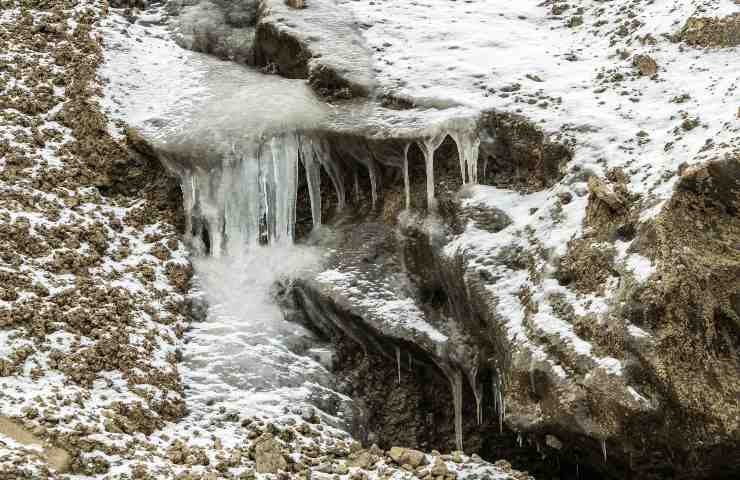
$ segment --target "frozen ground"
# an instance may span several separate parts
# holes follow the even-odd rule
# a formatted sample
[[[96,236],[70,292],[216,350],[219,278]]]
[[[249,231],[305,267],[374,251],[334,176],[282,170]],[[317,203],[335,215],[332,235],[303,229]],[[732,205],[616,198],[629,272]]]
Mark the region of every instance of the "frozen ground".
[[[615,276],[604,295],[578,294],[546,277],[553,271],[550,262],[540,262],[546,279],[541,282],[487,264],[502,248],[517,245],[529,251],[545,251],[550,260],[565,254],[568,241],[582,235],[588,188],[579,175],[586,170],[603,176],[609,169],[622,168],[627,173],[629,190],[640,196],[641,221],[655,216],[672,191],[680,165],[697,163],[740,148],[740,68],[737,49],[692,49],[670,39],[691,15],[727,15],[740,10],[733,0],[660,2],[638,1],[632,3],[585,1],[563,7],[563,2],[470,0],[463,2],[443,0],[401,1],[340,0],[339,4],[353,12],[374,56],[374,67],[380,89],[420,105],[458,104],[473,109],[493,108],[522,114],[541,125],[553,138],[573,146],[575,155],[564,180],[546,191],[527,194],[483,186],[470,188],[465,204],[499,208],[515,221],[502,232],[489,233],[472,225],[445,248],[449,255],[464,254],[473,270],[488,270],[491,277],[506,279],[491,286],[491,294],[499,297],[499,310],[513,340],[533,350],[536,358],[546,358],[544,352],[527,341],[528,335],[556,334],[575,355],[588,357],[610,374],[621,374],[621,362],[614,358],[593,356],[590,344],[578,338],[568,324],[554,315],[546,299],[555,294],[564,295],[580,314],[606,315],[617,280]],[[648,259],[628,252],[629,242],[620,242],[617,249],[620,269],[642,282],[655,270]],[[529,334],[523,328],[524,309],[516,295],[524,285],[534,290],[540,313],[532,318]],[[640,75],[633,61],[638,54],[649,54],[658,64],[654,77]],[[560,205],[559,193],[573,194],[571,203]]]

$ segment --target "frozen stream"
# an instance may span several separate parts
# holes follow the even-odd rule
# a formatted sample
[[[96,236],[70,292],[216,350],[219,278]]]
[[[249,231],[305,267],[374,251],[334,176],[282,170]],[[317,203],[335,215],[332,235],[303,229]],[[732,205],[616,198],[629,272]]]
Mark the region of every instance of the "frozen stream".
[[[188,334],[184,357],[183,377],[188,388],[189,405],[196,409],[216,403],[250,414],[282,415],[287,404],[295,407],[308,402],[319,407],[326,413],[339,415],[332,423],[342,424],[343,408],[348,400],[330,389],[332,376],[321,363],[331,358],[331,352],[300,326],[285,321],[271,294],[275,282],[314,268],[320,263],[319,251],[306,247],[285,246],[281,247],[258,247],[241,255],[218,258],[204,257],[195,258],[196,286],[209,305],[205,321],[196,324]]]
[[[345,428],[350,400],[332,390],[333,379],[326,367],[331,360],[331,351],[301,326],[287,322],[273,298],[275,284],[320,267],[322,253],[316,249],[292,245],[292,226],[295,216],[295,189],[280,189],[281,184],[291,185],[298,163],[295,142],[273,142],[271,151],[262,141],[275,132],[292,131],[309,121],[321,118],[323,110],[303,82],[263,75],[243,67],[182,49],[173,43],[165,27],[129,25],[112,15],[105,31],[111,49],[102,72],[108,81],[104,103],[114,116],[143,131],[171,156],[180,174],[189,221],[194,213],[206,220],[203,234],[210,235],[208,253],[200,235],[187,237],[193,248],[194,294],[205,309],[202,321],[195,322],[186,334],[180,371],[185,386],[189,415],[172,430],[204,430],[228,439],[230,427],[219,422],[226,412],[274,418],[311,415],[315,411],[329,425]],[[273,223],[269,233],[261,231],[260,220],[267,212]],[[268,235],[270,246],[258,245]],[[228,229],[215,223],[228,221]],[[134,40],[146,37],[146,43]]]
[[[433,154],[448,134],[458,143],[462,181],[476,183],[478,148],[475,109],[462,107],[392,110],[370,102],[328,104],[318,99],[304,80],[289,80],[178,47],[165,27],[157,24],[154,11],[145,23],[129,24],[113,14],[104,29],[109,47],[102,73],[107,80],[104,104],[114,118],[120,118],[143,133],[181,183],[186,220],[185,241],[190,245],[195,272],[194,291],[206,307],[202,321],[195,322],[187,333],[180,370],[186,387],[186,400],[191,413],[182,424],[194,424],[211,432],[225,411],[279,418],[282,414],[306,416],[315,407],[326,423],[341,429],[349,426],[350,399],[336,392],[328,368],[332,352],[299,326],[285,321],[273,297],[275,283],[321,271],[322,251],[293,245],[299,171],[305,168],[314,226],[322,224],[319,169],[323,168],[331,178],[340,209],[352,189],[330,153],[323,132],[383,141],[393,138],[399,148],[376,155],[363,146],[364,142],[349,141],[339,146],[342,156],[354,162],[354,175],[368,175],[376,198],[376,162],[381,160],[405,173],[406,205],[410,203],[407,153],[411,143],[416,142],[425,155],[428,206],[435,206]]]

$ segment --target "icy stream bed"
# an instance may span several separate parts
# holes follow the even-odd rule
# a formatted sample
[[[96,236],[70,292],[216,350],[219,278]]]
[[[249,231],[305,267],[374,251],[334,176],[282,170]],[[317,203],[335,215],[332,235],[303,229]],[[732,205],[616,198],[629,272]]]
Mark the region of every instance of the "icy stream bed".
[[[300,407],[310,402],[332,417],[329,422],[341,426],[349,399],[331,390],[333,379],[325,364],[331,357],[331,351],[310,333],[297,325],[286,321],[271,295],[276,282],[317,268],[320,263],[320,251],[306,247],[284,246],[280,247],[261,247],[238,255],[219,258],[203,257],[194,259],[196,289],[209,306],[203,322],[196,323],[186,335],[183,375],[190,404],[196,413],[204,407],[214,404],[237,410],[242,414],[279,416],[285,413],[285,406],[291,406],[291,412],[305,414],[312,409]]]
[[[165,430],[162,435],[178,437],[183,431],[202,431],[238,442],[239,430],[219,420],[230,412],[274,419],[319,415],[327,426],[346,429],[350,400],[332,389],[334,380],[328,369],[332,352],[307,330],[285,320],[273,297],[276,284],[319,268],[323,254],[317,249],[292,245],[292,225],[295,220],[295,191],[275,192],[279,181],[294,178],[297,158],[279,161],[288,156],[281,146],[298,155],[291,142],[277,143],[274,150],[275,161],[266,166],[247,154],[267,136],[322,120],[325,110],[303,82],[283,79],[177,47],[164,26],[129,24],[113,14],[105,27],[106,40],[111,47],[101,74],[107,81],[103,104],[114,118],[120,118],[178,158],[188,157],[194,162],[182,176],[188,220],[196,207],[202,217],[226,215],[230,227],[222,236],[211,223],[210,251],[206,251],[199,235],[190,239],[195,251],[191,259],[195,271],[192,294],[202,311],[201,321],[194,322],[185,337],[180,367],[189,413],[186,418]],[[260,246],[259,218],[268,209],[272,215],[271,246]],[[216,173],[227,155],[234,162],[244,167],[238,173]],[[270,169],[271,181],[259,175],[260,166]],[[135,41],[146,36],[147,42]]]

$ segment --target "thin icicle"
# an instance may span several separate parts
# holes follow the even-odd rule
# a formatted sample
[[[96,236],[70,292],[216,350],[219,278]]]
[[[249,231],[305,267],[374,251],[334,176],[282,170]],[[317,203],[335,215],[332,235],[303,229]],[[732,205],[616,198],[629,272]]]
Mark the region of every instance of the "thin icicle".
[[[607,450],[606,443],[605,439],[602,439],[601,442],[602,451],[604,463],[607,463]]]
[[[456,446],[459,451],[464,451],[463,446],[463,431],[462,424],[463,426],[462,414],[463,392],[463,374],[459,371],[455,371],[450,380],[453,397],[454,417],[454,426],[456,441]]]
[[[359,204],[361,198],[361,194],[359,180],[359,176],[357,170],[355,169],[353,174],[354,178],[354,199],[356,204]]]
[[[397,376],[398,384],[401,384],[401,352],[400,347],[396,347],[395,352],[396,350],[397,370]]]
[[[500,373],[498,368],[496,368],[492,381],[492,386],[494,398],[494,408],[498,415],[499,427],[500,433],[503,433],[503,426],[505,409],[503,393],[503,387]]]
[[[368,163],[368,169],[371,187],[371,191],[372,207],[375,208],[377,204],[378,196],[378,176],[375,163],[372,159]]]
[[[404,156],[403,173],[404,179],[405,201],[405,207],[408,211],[411,205],[410,188],[409,167],[408,162],[408,152],[411,144],[406,144],[404,147]]]
[[[338,199],[337,210],[342,211],[346,205],[346,191],[342,172],[339,165],[331,157],[330,148],[328,142],[324,140],[317,140],[313,142],[313,146],[316,157],[323,166],[333,185]]]
[[[477,366],[472,368],[469,378],[471,386],[474,396],[476,404],[476,420],[478,425],[483,424],[482,405],[483,392],[482,385],[478,381],[478,376],[479,370]],[[476,360],[477,362],[477,355]]]

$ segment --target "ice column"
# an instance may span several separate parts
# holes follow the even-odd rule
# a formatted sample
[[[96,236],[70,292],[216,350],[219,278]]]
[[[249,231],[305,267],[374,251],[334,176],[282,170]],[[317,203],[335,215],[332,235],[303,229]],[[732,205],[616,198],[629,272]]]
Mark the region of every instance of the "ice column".
[[[432,137],[424,139],[419,145],[420,146],[425,159],[427,187],[427,205],[430,210],[436,210],[435,188],[434,175],[434,154],[446,137],[446,133],[442,133]]]

